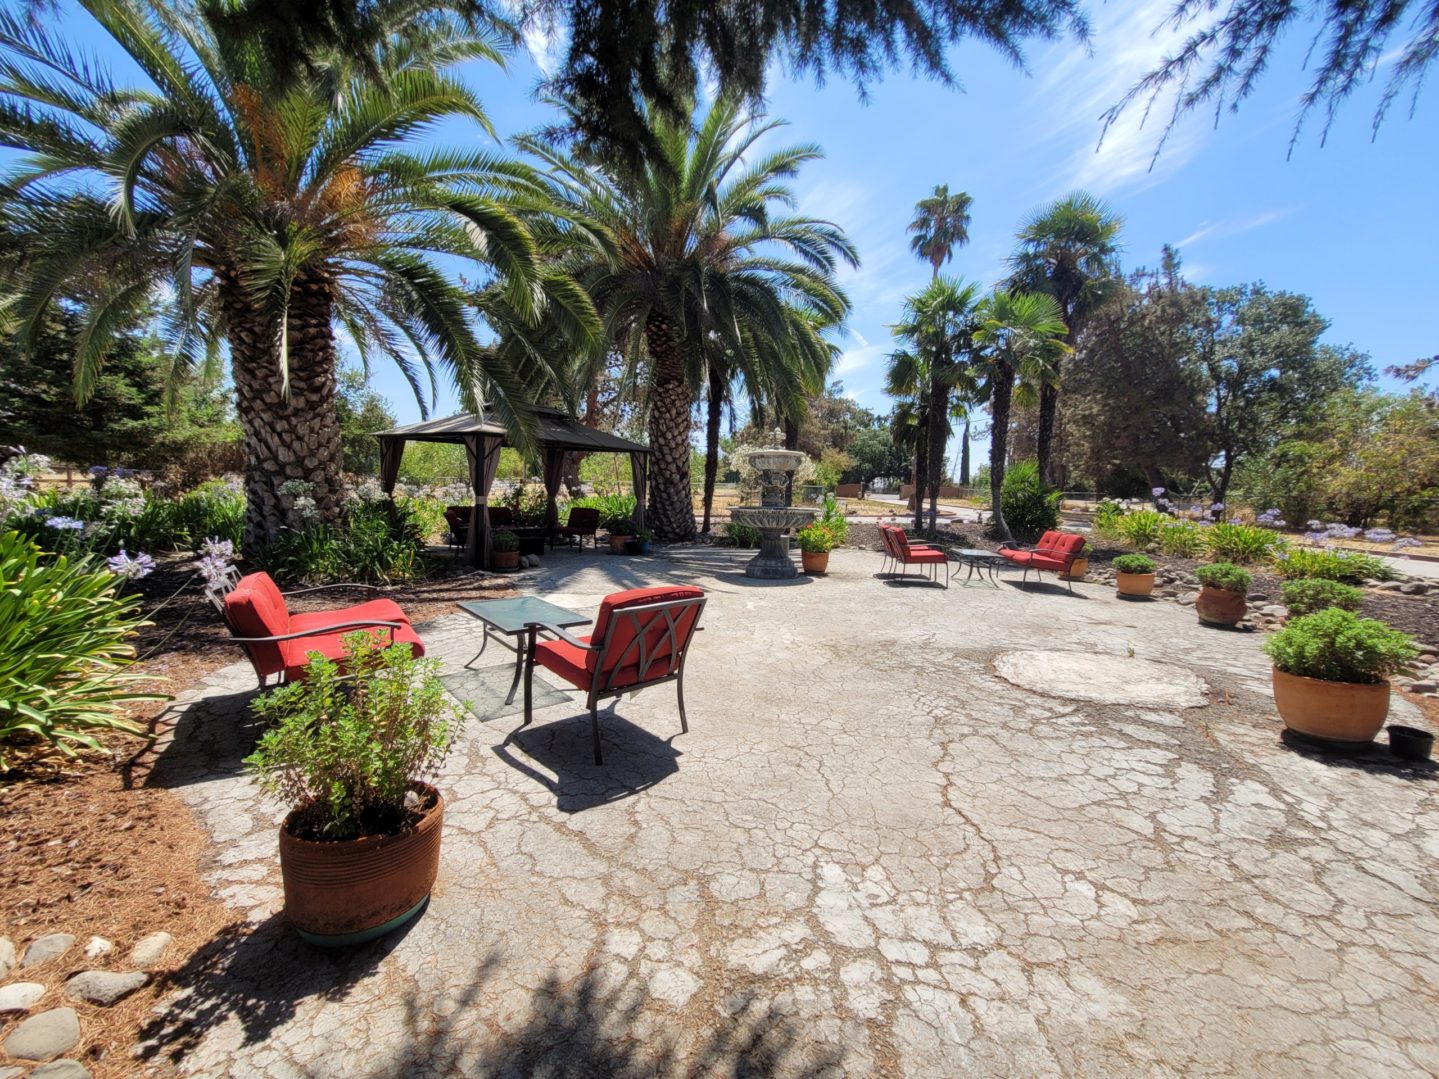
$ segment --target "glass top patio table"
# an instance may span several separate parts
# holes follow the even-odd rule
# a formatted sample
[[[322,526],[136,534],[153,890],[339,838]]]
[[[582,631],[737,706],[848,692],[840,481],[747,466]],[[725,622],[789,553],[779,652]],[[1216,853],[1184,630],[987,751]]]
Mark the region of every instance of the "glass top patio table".
[[[460,602],[458,606],[501,634],[516,635],[522,633],[528,623],[543,622],[566,628],[587,624],[592,620],[588,617],[532,596],[512,599]]]
[[[1003,556],[995,552],[982,549],[968,549],[960,548],[953,550],[955,554],[963,559],[970,559],[978,562],[987,561],[1004,561]]]

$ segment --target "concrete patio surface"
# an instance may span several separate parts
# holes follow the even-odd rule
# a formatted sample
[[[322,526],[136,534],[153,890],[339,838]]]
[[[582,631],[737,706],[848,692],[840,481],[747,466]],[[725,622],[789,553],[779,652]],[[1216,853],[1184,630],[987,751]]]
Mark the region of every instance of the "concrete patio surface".
[[[747,553],[695,547],[637,559],[557,553],[519,581],[523,591],[590,614],[617,587],[694,580],[712,593],[685,680],[691,733],[681,736],[672,686],[646,690],[602,714],[606,765],[594,767],[582,699],[548,705],[523,732],[516,713],[471,721],[439,782],[448,802],[441,874],[428,911],[407,929],[352,953],[328,954],[299,943],[281,919],[275,828],[283,809],[262,800],[239,766],[257,731],[246,710],[254,678],[238,663],[176,703],[176,726],[149,780],[177,789],[215,839],[209,880],[255,929],[215,941],[191,965],[148,1029],[148,1052],[192,1075],[233,1077],[867,1075],[941,1076],[1410,1075],[1439,1072],[1439,796],[1433,767],[1312,752],[1281,737],[1258,635],[1202,628],[1188,607],[1118,601],[1109,588],[957,583],[948,590],[879,580],[879,554],[836,550],[826,579],[752,583],[738,572]],[[460,613],[420,628],[451,673],[478,649],[478,624]],[[503,655],[481,661],[505,689]],[[1401,701],[1393,720],[1417,718]]]

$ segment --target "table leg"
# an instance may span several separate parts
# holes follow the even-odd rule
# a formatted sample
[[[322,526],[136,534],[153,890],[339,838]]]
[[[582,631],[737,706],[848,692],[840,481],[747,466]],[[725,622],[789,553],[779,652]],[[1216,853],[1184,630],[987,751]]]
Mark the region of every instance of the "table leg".
[[[512,704],[523,674],[526,649],[525,644],[525,637],[521,636],[517,640],[515,648],[516,662],[514,677],[508,694],[505,701],[506,705]]]
[[[465,669],[471,669],[471,665],[478,661],[483,654],[490,638],[490,632],[488,624],[482,624],[482,642],[481,649],[464,665]]]

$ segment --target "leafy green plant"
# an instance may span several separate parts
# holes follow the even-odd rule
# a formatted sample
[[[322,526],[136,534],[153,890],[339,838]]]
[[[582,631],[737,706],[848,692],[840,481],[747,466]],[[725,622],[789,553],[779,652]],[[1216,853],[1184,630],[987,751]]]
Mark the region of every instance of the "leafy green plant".
[[[824,508],[819,520],[830,532],[834,540],[833,547],[842,546],[848,539],[849,523],[840,509],[836,498],[832,495],[827,495],[825,499]]]
[[[1247,592],[1252,581],[1252,574],[1242,567],[1229,563],[1217,563],[1196,567],[1195,574],[1201,585],[1211,588],[1240,592]]]
[[[1161,528],[1157,545],[1163,552],[1177,557],[1196,558],[1206,550],[1205,537],[1205,530],[1193,522],[1185,520],[1175,520],[1165,523]]]
[[[638,527],[632,517],[626,516],[616,516],[608,519],[603,523],[607,532],[614,536],[635,536]]]
[[[1205,544],[1211,556],[1218,560],[1243,563],[1255,563],[1266,560],[1285,545],[1282,538],[1272,530],[1252,525],[1224,523],[1216,523],[1205,530]]]
[[[569,509],[580,507],[600,510],[600,520],[604,521],[610,518],[623,517],[632,517],[636,509],[636,501],[633,495],[592,495],[575,499],[569,502]]]
[[[1156,564],[1154,560],[1145,555],[1135,554],[1126,554],[1114,558],[1112,562],[1113,567],[1117,572],[1133,574],[1146,574],[1154,572]]]
[[[1304,616],[1324,609],[1336,608],[1353,612],[1359,611],[1362,605],[1364,594],[1362,590],[1337,581],[1319,578],[1309,578],[1284,582],[1282,586],[1282,599],[1291,616]]]
[[[1165,528],[1172,521],[1168,516],[1152,510],[1142,510],[1124,515],[1116,521],[1116,528],[1121,539],[1130,545],[1142,550],[1149,550],[1157,546]]]
[[[1101,501],[1096,508],[1092,527],[1095,534],[1107,538],[1116,538],[1120,536],[1119,522],[1126,512],[1123,506],[1118,501],[1105,499]]]
[[[1360,618],[1350,611],[1330,608],[1292,620],[1262,646],[1277,669],[1289,674],[1329,681],[1372,684],[1384,681],[1389,675],[1405,669],[1418,654],[1418,647],[1408,635],[1374,619]]]
[[[409,645],[384,646],[377,633],[362,631],[346,635],[343,665],[314,654],[305,678],[258,697],[251,707],[258,720],[273,724],[244,762],[263,790],[299,811],[291,832],[304,838],[341,840],[369,834],[392,834],[404,828],[413,815],[406,807],[406,795],[413,785],[434,776],[463,724],[464,715],[439,680],[439,661],[413,658]]]
[[[515,552],[519,550],[519,537],[512,531],[505,529],[494,533],[491,538],[491,544],[493,551],[501,553]]]
[[[1043,532],[1057,528],[1059,521],[1060,492],[1048,490],[1043,483],[1036,462],[1024,461],[1013,466],[1005,473],[1001,491],[1001,506],[1004,520],[1016,537],[1028,541],[1036,540]]]
[[[1345,552],[1308,548],[1293,548],[1279,552],[1274,563],[1280,576],[1289,579],[1319,578],[1351,584],[1357,584],[1369,579],[1388,580],[1395,576],[1394,571],[1382,559],[1357,552]]]
[[[75,747],[102,748],[96,732],[111,730],[138,734],[138,728],[120,718],[123,704],[160,697],[134,691],[142,677],[127,670],[135,651],[128,641],[144,623],[137,596],[119,594],[117,577],[90,560],[46,555],[37,545],[13,531],[0,535],[0,771],[8,767],[5,747],[25,743],[50,745],[65,755],[74,755]]]
[[[796,540],[802,552],[815,554],[830,552],[837,544],[836,539],[831,529],[822,521],[815,521],[796,532]]]
[[[429,534],[425,516],[416,501],[408,499],[398,503],[385,500],[357,505],[350,508],[344,527],[336,535],[339,573],[349,579],[370,583],[387,584],[424,575],[423,551]]]
[[[726,525],[726,535],[735,547],[742,548],[756,548],[760,546],[762,536],[757,528],[735,522],[731,522]]]

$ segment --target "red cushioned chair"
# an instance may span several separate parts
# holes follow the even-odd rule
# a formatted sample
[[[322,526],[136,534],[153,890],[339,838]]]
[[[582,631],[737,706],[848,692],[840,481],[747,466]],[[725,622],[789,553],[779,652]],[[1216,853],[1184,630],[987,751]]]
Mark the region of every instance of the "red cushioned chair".
[[[623,591],[604,598],[591,635],[577,638],[563,628],[539,622],[528,625],[528,648],[525,668],[524,725],[531,723],[533,671],[537,663],[586,693],[591,723],[595,764],[602,764],[597,707],[600,700],[675,680],[682,731],[688,731],[683,694],[684,661],[706,601],[704,590],[691,586],[661,586]],[[554,640],[538,640],[538,632],[543,629],[554,636]]]
[[[556,539],[562,537],[575,540],[579,551],[583,549],[585,536],[589,538],[593,546],[597,547],[597,532],[600,520],[600,511],[594,508],[576,507],[571,509],[565,525],[555,527],[550,534],[550,548],[553,549]]]
[[[1008,547],[1002,546],[997,552],[1007,560],[1024,568],[1022,586],[1027,586],[1027,575],[1030,569],[1034,569],[1038,579],[1040,572],[1047,570],[1060,574],[1065,580],[1072,594],[1073,588],[1069,574],[1074,562],[1083,552],[1086,541],[1084,536],[1050,529],[1043,534],[1038,544],[1031,548]]]
[[[901,567],[900,574],[901,579],[907,578],[907,571],[903,568],[909,565],[930,566],[936,567],[943,564],[945,571],[944,586],[947,590],[949,578],[949,562],[948,555],[940,549],[921,544],[910,544],[902,528],[895,526],[881,525],[882,536],[886,536],[890,555],[896,564]],[[937,582],[938,578],[938,570],[934,569],[932,575],[922,574]]]
[[[444,514],[448,530],[449,546],[453,549],[464,549],[468,543],[469,524],[473,513],[473,506],[467,506],[456,505],[446,507]]]
[[[898,526],[879,524],[885,557],[880,573],[881,577],[893,573],[892,563],[899,564],[899,547],[894,537],[896,533],[903,536],[903,529]],[[908,548],[911,553],[922,551],[933,551],[937,549],[925,544],[908,544]]]
[[[312,653],[317,652],[334,661],[344,658],[343,635],[366,628],[387,635],[391,643],[409,643],[415,656],[425,655],[424,645],[400,607],[392,601],[384,598],[333,611],[290,614],[285,598],[337,587],[366,587],[353,585],[332,585],[281,594],[267,573],[257,573],[243,577],[223,596],[222,611],[235,641],[245,647],[263,690],[270,675],[278,675],[281,683],[303,678]]]

